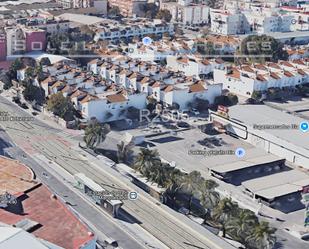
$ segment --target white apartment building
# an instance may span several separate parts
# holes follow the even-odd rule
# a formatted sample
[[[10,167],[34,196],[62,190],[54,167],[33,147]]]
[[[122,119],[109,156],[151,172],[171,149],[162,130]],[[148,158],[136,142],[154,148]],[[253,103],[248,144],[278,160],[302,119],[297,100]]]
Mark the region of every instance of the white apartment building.
[[[224,10],[212,9],[210,13],[211,19],[211,30],[213,33],[225,35],[244,34],[250,32],[250,27],[246,19],[244,14],[238,11],[231,10],[231,11]]]
[[[248,33],[265,34],[273,32],[307,31],[309,30],[309,14],[305,9],[294,6],[280,6],[277,4],[272,5],[267,3],[255,2],[253,3],[249,1],[242,4],[237,4],[233,1],[228,3],[226,8],[222,10],[211,10],[211,31],[218,34],[231,35]]]
[[[136,36],[140,37],[148,35],[162,35],[165,33],[174,34],[174,28],[173,24],[161,22],[160,20],[156,20],[152,22],[142,22],[128,23],[125,25],[119,24],[114,26],[108,25],[98,25],[95,30],[96,34],[94,39],[95,41],[102,40],[117,40],[123,38],[132,38]]]
[[[209,23],[210,15],[210,7],[203,3],[193,3],[193,1],[189,0],[185,1],[181,0],[178,0],[178,2],[163,2],[160,7],[161,9],[165,9],[169,10],[172,16],[172,20],[178,23],[180,23],[184,25],[197,25]]]
[[[35,24],[31,23],[28,23],[27,26],[30,27],[35,27],[41,29],[46,30],[46,32],[52,35],[68,33],[70,25],[70,21],[64,20],[46,20],[46,19],[43,21]]]
[[[60,4],[65,8],[85,8],[92,7],[93,3],[93,0],[56,0],[56,2]]]
[[[259,91],[264,92],[271,88],[294,87],[301,84],[309,83],[309,63],[301,60],[289,61],[279,61],[279,63],[273,63],[271,62],[264,64],[244,65],[236,67],[226,67],[223,69],[214,69],[214,82],[223,84],[223,89],[226,89],[233,93],[241,95],[246,97],[250,97],[254,91]]]

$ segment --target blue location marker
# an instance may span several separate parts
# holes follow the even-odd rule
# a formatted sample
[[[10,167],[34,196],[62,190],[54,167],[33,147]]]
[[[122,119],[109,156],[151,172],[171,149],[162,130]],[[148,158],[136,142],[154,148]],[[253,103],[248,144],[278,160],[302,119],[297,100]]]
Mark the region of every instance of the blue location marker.
[[[245,150],[242,148],[237,148],[235,152],[235,154],[238,158],[242,158],[245,154]]]
[[[152,39],[149,37],[144,37],[142,41],[144,45],[148,46],[152,43]]]
[[[300,130],[303,132],[307,132],[309,129],[309,123],[305,121],[303,122],[301,122],[300,125]]]
[[[132,191],[134,192],[130,192],[129,195],[129,199],[132,200],[136,200],[138,196],[137,193],[138,192]]]

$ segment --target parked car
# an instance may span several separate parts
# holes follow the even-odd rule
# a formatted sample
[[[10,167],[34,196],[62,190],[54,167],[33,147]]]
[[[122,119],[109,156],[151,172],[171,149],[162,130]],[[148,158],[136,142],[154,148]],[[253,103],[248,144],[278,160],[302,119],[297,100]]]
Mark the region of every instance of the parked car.
[[[13,99],[11,100],[17,104],[20,104],[21,103],[20,98],[15,96],[16,97],[11,98]]]
[[[29,108],[26,103],[21,103],[20,106],[21,107],[24,109],[29,109]]]
[[[178,122],[177,121],[177,126],[181,128],[188,128],[191,126],[187,123],[182,121]]]
[[[113,246],[114,247],[118,247],[118,243],[115,239],[111,238],[106,238],[105,241],[106,244],[109,245]]]
[[[191,109],[191,113],[193,113],[195,115],[199,115],[200,113],[197,109],[193,108]]]
[[[177,211],[185,215],[187,215],[191,212],[186,208],[182,207]]]

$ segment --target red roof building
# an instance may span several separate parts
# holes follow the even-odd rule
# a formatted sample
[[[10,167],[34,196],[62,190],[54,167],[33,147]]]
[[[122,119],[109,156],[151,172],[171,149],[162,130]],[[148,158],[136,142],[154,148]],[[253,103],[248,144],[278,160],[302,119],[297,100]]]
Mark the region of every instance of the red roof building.
[[[28,167],[16,161],[4,157],[0,157],[0,193],[6,191],[17,197],[17,204],[8,206],[7,208],[0,208],[0,222],[12,225],[22,221],[28,220],[38,225],[27,231],[35,236],[42,239],[50,242],[66,249],[94,249],[96,240],[95,237],[87,228],[48,188],[34,179],[34,175]]]

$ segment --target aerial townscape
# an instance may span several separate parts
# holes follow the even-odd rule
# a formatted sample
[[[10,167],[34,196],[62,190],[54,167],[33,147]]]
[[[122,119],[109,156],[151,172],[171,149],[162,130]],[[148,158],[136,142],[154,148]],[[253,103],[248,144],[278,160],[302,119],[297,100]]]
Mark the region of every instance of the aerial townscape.
[[[0,249],[282,249],[309,249],[309,0],[0,0]]]

